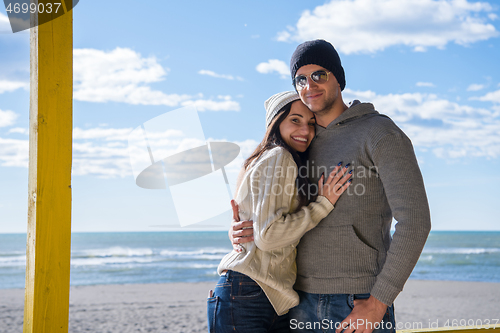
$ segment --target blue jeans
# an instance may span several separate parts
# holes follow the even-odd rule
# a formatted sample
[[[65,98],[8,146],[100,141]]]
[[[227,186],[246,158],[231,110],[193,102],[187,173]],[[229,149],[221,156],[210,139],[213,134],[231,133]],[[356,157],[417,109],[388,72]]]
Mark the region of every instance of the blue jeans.
[[[318,333],[335,332],[336,328],[340,326],[340,324],[351,312],[354,306],[354,299],[365,299],[369,298],[370,294],[313,294],[301,291],[297,291],[300,298],[300,304],[290,310],[289,314],[290,318],[290,328],[293,333],[313,332]],[[377,329],[374,329],[373,333],[395,333],[396,327],[394,313],[394,305],[388,307],[383,319]],[[377,328],[377,325],[372,326]]]
[[[217,284],[212,297],[208,298],[207,303],[208,327],[209,333],[266,333],[270,332],[277,333],[289,333],[289,318],[287,314],[278,317],[275,311],[264,292],[256,282],[244,274],[232,271],[227,271],[225,276],[221,276]]]

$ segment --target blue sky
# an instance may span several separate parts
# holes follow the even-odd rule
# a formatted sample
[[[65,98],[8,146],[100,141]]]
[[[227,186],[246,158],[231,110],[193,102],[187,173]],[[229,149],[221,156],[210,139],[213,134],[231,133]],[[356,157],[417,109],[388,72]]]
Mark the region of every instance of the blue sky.
[[[500,70],[498,65],[500,42],[500,6],[497,2],[409,0],[349,0],[294,2],[287,1],[217,2],[195,1],[172,2],[160,1],[103,1],[82,0],[74,9],[74,96],[73,231],[146,231],[181,230],[169,190],[146,190],[135,185],[127,149],[129,132],[151,119],[184,106],[196,105],[206,140],[237,142],[244,156],[252,150],[265,133],[263,101],[276,92],[292,89],[288,68],[290,56],[301,41],[320,38],[330,41],[339,51],[346,74],[347,85],[343,93],[345,102],[355,99],[373,103],[379,112],[389,115],[407,134],[413,142],[427,188],[434,230],[500,230]],[[0,232],[25,232],[27,216],[29,81],[29,33],[11,33],[4,7],[0,9]],[[228,168],[227,172],[234,175],[238,168]],[[193,209],[200,209],[200,204],[192,202]],[[226,222],[228,213],[218,216]]]

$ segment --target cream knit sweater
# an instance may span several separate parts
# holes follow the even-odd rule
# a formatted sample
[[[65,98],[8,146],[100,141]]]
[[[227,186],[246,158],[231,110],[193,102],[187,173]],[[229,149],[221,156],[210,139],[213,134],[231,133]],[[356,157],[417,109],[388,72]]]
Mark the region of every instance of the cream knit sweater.
[[[278,315],[284,314],[299,303],[299,296],[293,289],[297,270],[295,261],[296,255],[296,247],[300,239],[305,233],[313,228],[335,208],[325,196],[318,196],[317,200],[302,208],[297,212],[293,213],[298,206],[296,183],[298,170],[291,154],[280,146],[266,152],[248,168],[244,175],[235,198],[239,206],[240,220],[253,220],[254,242],[242,244],[243,250],[240,254],[233,250],[224,257],[218,267],[219,275],[225,270],[233,270],[247,275],[259,284],[272,304]]]

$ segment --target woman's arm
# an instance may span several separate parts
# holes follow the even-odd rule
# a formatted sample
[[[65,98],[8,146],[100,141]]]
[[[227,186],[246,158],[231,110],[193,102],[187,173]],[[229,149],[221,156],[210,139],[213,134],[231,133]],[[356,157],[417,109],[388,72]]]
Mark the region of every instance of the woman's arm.
[[[297,173],[297,167],[290,153],[282,149],[275,149],[254,167],[250,175],[250,187],[248,195],[251,195],[253,227],[255,244],[262,250],[268,251],[297,242],[305,233],[313,228],[325,217],[330,213],[334,206],[326,197],[321,195],[313,202],[294,213],[288,213],[291,209],[295,188]]]

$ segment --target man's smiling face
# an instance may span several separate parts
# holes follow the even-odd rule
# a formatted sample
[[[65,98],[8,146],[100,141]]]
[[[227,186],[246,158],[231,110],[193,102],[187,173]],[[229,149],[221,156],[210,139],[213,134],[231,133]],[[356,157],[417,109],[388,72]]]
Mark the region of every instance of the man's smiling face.
[[[318,112],[323,113],[333,108],[333,106],[337,98],[339,98],[340,87],[335,77],[332,73],[328,74],[328,81],[321,84],[315,82],[308,76],[312,73],[319,70],[323,70],[329,72],[328,70],[318,65],[304,65],[297,71],[296,76],[303,75],[307,76],[308,85],[298,91],[301,99],[306,106],[314,113]]]

